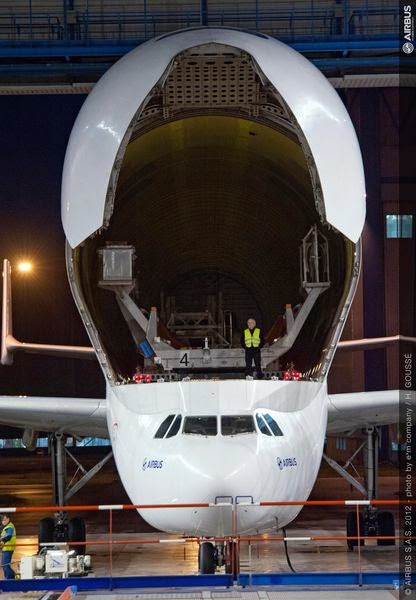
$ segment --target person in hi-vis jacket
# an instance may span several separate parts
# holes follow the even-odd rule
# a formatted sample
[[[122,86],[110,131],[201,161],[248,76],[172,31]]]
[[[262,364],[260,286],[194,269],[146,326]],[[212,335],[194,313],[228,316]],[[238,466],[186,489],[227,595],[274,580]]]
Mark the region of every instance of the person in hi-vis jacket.
[[[11,566],[13,552],[14,552],[16,544],[16,530],[8,515],[5,514],[1,516],[2,529],[0,537],[1,553],[1,565],[3,569],[5,579],[15,579],[15,573]]]
[[[262,331],[260,328],[256,327],[256,322],[254,318],[249,318],[247,321],[247,327],[243,332],[241,338],[241,344],[245,350],[246,375],[252,375],[253,372],[252,365],[253,360],[256,369],[257,377],[262,379],[263,373],[261,369],[261,349],[264,344],[264,339]]]

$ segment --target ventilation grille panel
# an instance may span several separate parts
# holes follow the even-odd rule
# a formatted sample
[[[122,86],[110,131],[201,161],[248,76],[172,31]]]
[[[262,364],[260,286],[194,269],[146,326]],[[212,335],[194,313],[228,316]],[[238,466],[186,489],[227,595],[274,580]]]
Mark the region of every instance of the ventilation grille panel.
[[[253,105],[258,105],[260,101],[260,84],[252,67],[248,57],[218,56],[192,56],[180,60],[169,76],[163,89],[163,103],[165,107],[176,108],[206,106],[226,106],[231,107]]]

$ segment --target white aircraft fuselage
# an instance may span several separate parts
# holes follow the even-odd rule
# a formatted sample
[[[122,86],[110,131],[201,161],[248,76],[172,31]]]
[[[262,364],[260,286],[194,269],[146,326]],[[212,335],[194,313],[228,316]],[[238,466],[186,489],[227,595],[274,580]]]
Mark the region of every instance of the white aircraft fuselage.
[[[120,479],[134,505],[209,503],[212,507],[140,509],[143,518],[158,529],[183,535],[221,536],[233,533],[230,505],[245,502],[238,510],[238,533],[252,534],[287,525],[299,512],[300,506],[256,506],[261,501],[305,501],[312,490],[321,461],[328,411],[326,377],[354,295],[360,268],[360,237],[365,217],[365,190],[362,160],[354,128],[342,101],[325,77],[307,59],[273,38],[233,30],[202,27],[168,34],[141,45],[113,66],[96,85],[80,111],[68,144],[62,183],[62,217],[67,243],[67,265],[71,289],[107,382],[108,426]],[[245,306],[259,306],[271,325],[287,302],[301,302],[296,342],[302,381],[216,379],[213,367],[210,379],[198,380],[189,365],[190,380],[133,384],[131,380],[146,341],[155,353],[143,356],[155,374],[162,364],[170,372],[181,373],[183,357],[159,327],[152,307],[187,281],[181,302],[187,304],[195,282],[209,280],[213,273],[230,281],[243,300],[230,307],[229,314]],[[107,265],[102,257],[110,246],[123,253],[123,243],[138,257],[125,282],[105,281]],[[230,372],[244,364],[243,351],[234,338],[227,347],[217,346],[219,363],[238,359],[239,365],[227,363]],[[275,340],[263,352],[272,351],[276,341],[282,361],[296,339],[289,340],[294,315],[286,314],[287,340]],[[203,364],[205,351],[183,341],[178,347]],[[248,431],[233,430],[233,422],[247,423]],[[315,231],[314,244],[307,241],[308,231]],[[238,316],[236,328],[251,315]],[[299,247],[303,257],[299,283]],[[146,306],[149,321],[137,307]]]
[[[313,486],[320,466],[327,419],[327,403],[326,384],[314,382],[235,380],[211,380],[128,385],[108,388],[108,424],[118,471],[128,494],[134,504],[228,503],[255,503],[274,500],[285,501],[307,499]],[[271,414],[284,435],[275,436],[262,434],[256,423],[255,432],[223,436],[219,425],[217,435],[186,434],[181,431],[171,438],[155,439],[156,430],[168,415],[199,416],[253,415]],[[231,506],[226,507],[153,509],[138,510],[144,519],[158,529],[184,535],[221,536],[233,534]],[[275,506],[269,507],[245,506],[238,509],[238,531],[242,534],[255,534],[286,525],[296,517],[302,506]]]

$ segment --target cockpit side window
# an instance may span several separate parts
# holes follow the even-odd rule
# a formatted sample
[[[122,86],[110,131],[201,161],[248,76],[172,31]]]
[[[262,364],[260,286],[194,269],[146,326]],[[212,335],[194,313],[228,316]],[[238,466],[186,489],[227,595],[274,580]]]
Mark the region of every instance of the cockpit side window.
[[[283,433],[273,417],[270,414],[266,413],[264,414],[256,414],[256,418],[257,424],[261,433],[265,435],[272,436],[272,435],[277,436],[283,436]]]
[[[272,432],[271,431],[268,427],[262,416],[260,414],[256,414],[256,418],[257,424],[261,433],[265,435],[272,436]]]
[[[174,420],[167,433],[165,437],[168,438],[175,436],[178,432],[180,428],[182,420],[182,416],[181,415],[177,415]]]
[[[218,432],[217,429],[217,416],[195,416],[193,417],[185,417],[183,432],[185,434],[190,434],[208,436],[216,436]]]
[[[175,417],[175,415],[169,415],[162,423],[159,427],[154,437],[157,438],[163,438],[171,425]]]
[[[270,428],[275,436],[283,436],[283,433],[278,425],[271,415],[266,413],[263,416],[267,424]]]
[[[250,415],[235,415],[230,416],[221,416],[221,431],[222,435],[227,436],[236,435],[246,433],[251,433],[255,432],[253,417]]]

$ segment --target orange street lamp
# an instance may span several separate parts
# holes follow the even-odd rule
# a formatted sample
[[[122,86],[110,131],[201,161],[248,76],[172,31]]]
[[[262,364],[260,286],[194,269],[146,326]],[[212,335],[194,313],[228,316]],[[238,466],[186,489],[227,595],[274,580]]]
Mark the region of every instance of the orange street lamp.
[[[32,271],[33,267],[32,263],[29,261],[20,261],[17,266],[17,270],[21,273],[26,274]]]

